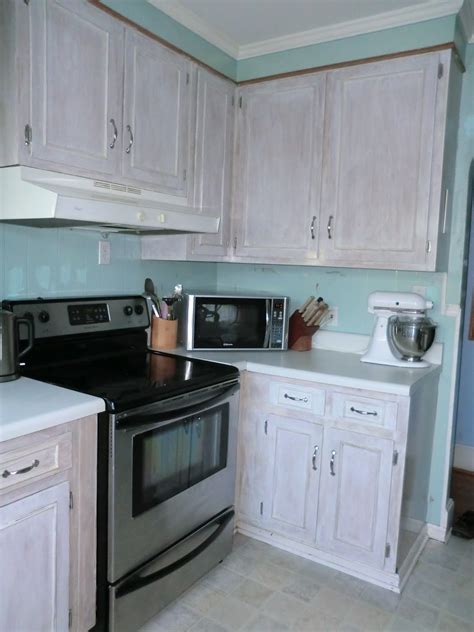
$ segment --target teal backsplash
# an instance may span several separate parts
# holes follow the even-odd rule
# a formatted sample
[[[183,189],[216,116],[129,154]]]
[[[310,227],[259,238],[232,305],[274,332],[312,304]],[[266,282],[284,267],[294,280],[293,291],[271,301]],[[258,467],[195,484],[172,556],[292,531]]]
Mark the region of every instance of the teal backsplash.
[[[189,285],[216,285],[216,264],[208,263],[140,261],[140,239],[136,236],[112,234],[108,237],[111,245],[111,264],[98,266],[98,242],[101,237],[100,233],[81,230],[61,229],[42,229],[0,224],[0,298],[26,298],[62,296],[73,296],[124,293],[142,293],[145,276],[153,278],[160,294],[168,293],[177,282]]]

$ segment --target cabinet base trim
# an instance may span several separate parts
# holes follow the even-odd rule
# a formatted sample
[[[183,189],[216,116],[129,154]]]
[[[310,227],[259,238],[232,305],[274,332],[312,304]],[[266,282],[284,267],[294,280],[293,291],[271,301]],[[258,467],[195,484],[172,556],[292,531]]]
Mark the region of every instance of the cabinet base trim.
[[[356,562],[351,562],[301,543],[294,542],[275,534],[238,521],[236,531],[242,534],[264,542],[281,549],[337,570],[373,584],[387,589],[400,594],[400,575],[396,573],[391,573],[371,568]],[[421,553],[422,547],[413,561],[413,566],[418,556]],[[423,545],[426,543],[427,536]]]

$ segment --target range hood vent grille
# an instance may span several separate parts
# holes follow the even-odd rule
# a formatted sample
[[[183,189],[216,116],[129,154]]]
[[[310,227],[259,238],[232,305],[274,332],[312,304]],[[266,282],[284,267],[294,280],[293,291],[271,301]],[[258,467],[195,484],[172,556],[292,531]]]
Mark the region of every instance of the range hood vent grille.
[[[142,190],[138,188],[120,184],[107,182],[108,181],[94,181],[93,185],[97,188],[100,188],[115,191],[126,193],[130,193],[136,195],[142,195]]]

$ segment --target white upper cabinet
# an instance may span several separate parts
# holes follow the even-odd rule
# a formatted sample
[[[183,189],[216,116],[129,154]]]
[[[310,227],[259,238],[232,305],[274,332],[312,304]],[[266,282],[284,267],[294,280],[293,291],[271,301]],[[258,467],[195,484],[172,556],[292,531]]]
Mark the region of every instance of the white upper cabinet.
[[[371,267],[435,269],[435,245],[440,198],[432,195],[432,186],[437,187],[435,166],[442,147],[435,144],[435,133],[438,85],[446,80],[439,71],[439,54],[426,54],[349,67],[330,72],[327,76],[325,138],[322,190],[321,262],[325,264]],[[436,217],[435,234],[430,234],[430,214]]]
[[[120,139],[113,139],[121,133],[122,115],[123,29],[119,22],[85,2],[66,0],[34,1],[21,9],[30,12],[29,91],[20,96],[28,102],[24,111],[30,110],[29,115],[19,126],[26,136],[26,143],[20,138],[25,162],[42,167],[65,170],[75,169],[112,175],[118,173],[120,162]],[[27,21],[29,16],[25,13],[21,18]]]
[[[321,488],[318,519],[317,546],[351,560],[368,564],[382,569],[385,562],[393,453],[393,444],[392,440],[329,427],[325,435],[321,467]]]
[[[219,232],[215,235],[201,235],[191,238],[191,255],[216,256],[225,256],[228,250],[230,235],[230,219],[234,125],[234,99],[235,85],[199,67],[197,73],[197,107],[195,145],[194,192],[194,206],[200,209],[202,213],[219,217],[220,221]]]
[[[238,134],[236,152],[237,167],[234,197],[235,213],[235,254],[237,258],[245,258],[295,263],[308,261],[317,257],[324,106],[325,74],[319,74],[267,82],[244,87],[239,91]]]
[[[123,173],[126,178],[142,182],[165,192],[186,196],[189,171],[189,129],[192,88],[190,63],[187,59],[132,29],[127,29],[125,39],[125,69],[124,92],[123,143],[124,156]]]

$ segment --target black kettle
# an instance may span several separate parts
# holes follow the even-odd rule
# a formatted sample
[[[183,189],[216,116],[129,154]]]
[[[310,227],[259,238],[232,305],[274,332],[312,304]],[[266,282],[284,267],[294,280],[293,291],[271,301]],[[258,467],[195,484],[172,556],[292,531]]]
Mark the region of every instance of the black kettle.
[[[20,377],[18,370],[18,365],[20,358],[24,356],[33,347],[34,338],[33,323],[27,318],[20,318],[15,316],[11,311],[5,310],[0,310],[0,382],[5,382],[14,380]],[[28,344],[20,353],[19,346],[19,326],[23,324],[26,325],[28,332]]]

